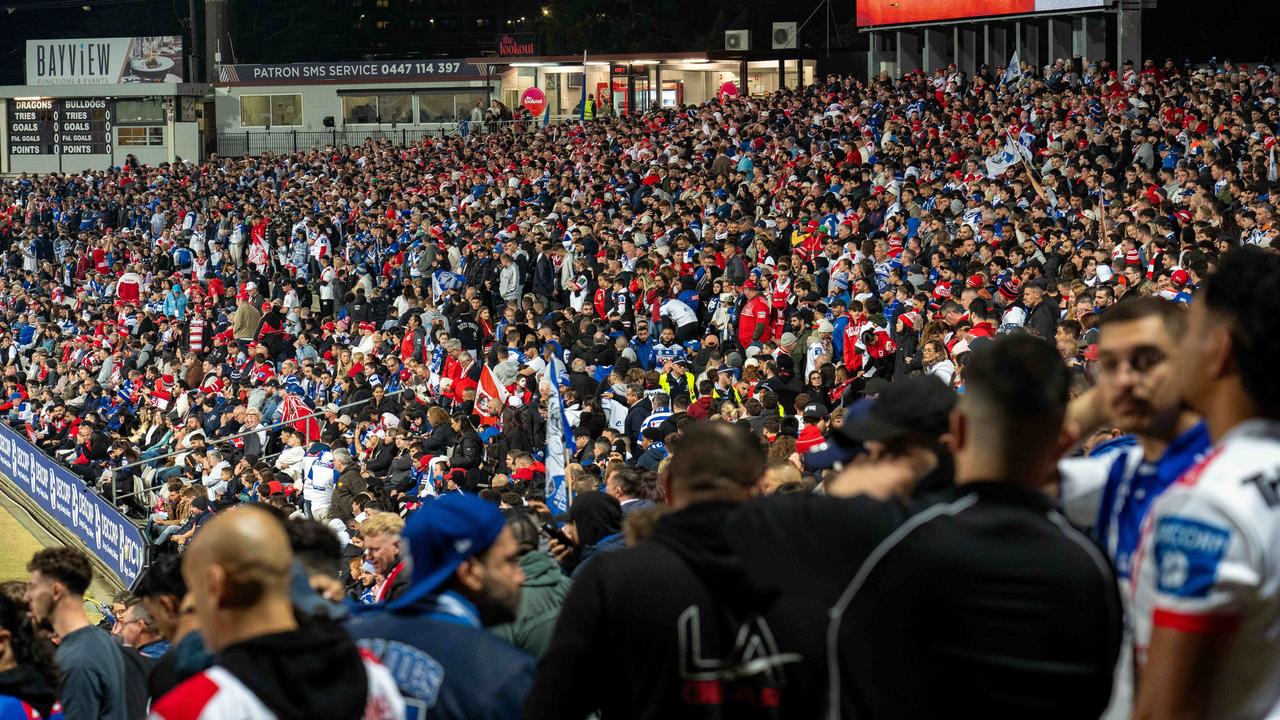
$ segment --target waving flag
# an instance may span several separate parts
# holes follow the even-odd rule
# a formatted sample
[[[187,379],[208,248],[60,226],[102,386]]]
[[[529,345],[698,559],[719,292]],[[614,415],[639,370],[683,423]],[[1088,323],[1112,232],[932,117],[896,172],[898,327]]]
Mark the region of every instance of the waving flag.
[[[430,359],[428,364],[429,376],[428,386],[433,393],[439,395],[441,380],[445,359],[445,350],[443,345],[436,344],[431,354]]]
[[[312,410],[307,406],[300,395],[293,393],[288,393],[281,404],[281,422],[290,423],[289,427],[304,435],[304,442],[309,443],[320,439],[320,429],[318,421],[312,414]]]
[[[446,292],[454,290],[459,290],[466,286],[466,277],[461,274],[439,269],[433,274],[432,281],[433,294],[437,298]]]
[[[1011,134],[1006,131],[1006,142],[1004,148],[997,154],[987,158],[986,163],[987,172],[990,177],[996,177],[1025,159],[1030,163],[1032,159],[1029,150],[1014,140]]]
[[[1010,140],[1005,145],[1003,149],[995,155],[991,156],[986,159],[986,166],[988,177],[997,177],[1020,162],[1020,156],[1015,143]]]
[[[1012,83],[1023,76],[1023,73],[1016,49],[1009,61],[999,85],[1004,86]]]
[[[481,424],[485,426],[496,424],[502,408],[506,405],[508,394],[506,388],[499,384],[488,366],[484,365],[481,370],[475,406],[476,413],[481,416]]]
[[[559,354],[559,348],[552,343],[553,352],[548,353],[547,381],[550,387],[547,400],[546,441],[545,463],[546,471],[546,503],[553,515],[567,512],[569,507],[569,490],[566,479],[566,462],[577,449],[572,436],[567,431],[559,379],[566,376]]]
[[[1017,138],[1018,144],[1029,152],[1031,151],[1036,141],[1036,134],[1031,133],[1028,129],[1024,128],[1020,130]]]

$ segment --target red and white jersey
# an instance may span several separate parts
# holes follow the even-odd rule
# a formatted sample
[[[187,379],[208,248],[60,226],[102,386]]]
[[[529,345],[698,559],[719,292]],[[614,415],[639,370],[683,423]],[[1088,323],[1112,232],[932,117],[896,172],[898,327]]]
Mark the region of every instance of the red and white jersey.
[[[253,692],[227,670],[219,666],[215,666],[184,681],[154,704],[149,715],[150,720],[275,720],[275,716]],[[386,668],[362,650],[362,655],[368,679],[368,692],[363,720],[403,720],[405,716],[405,705],[394,678]]]
[[[1224,436],[1211,452],[1157,500],[1147,518],[1140,544],[1134,555],[1131,584],[1135,653],[1141,667],[1155,626],[1189,633],[1230,635],[1222,659],[1213,670],[1218,675],[1204,716],[1218,718],[1280,718],[1280,647],[1274,639],[1280,634],[1280,421],[1254,419],[1241,424]]]

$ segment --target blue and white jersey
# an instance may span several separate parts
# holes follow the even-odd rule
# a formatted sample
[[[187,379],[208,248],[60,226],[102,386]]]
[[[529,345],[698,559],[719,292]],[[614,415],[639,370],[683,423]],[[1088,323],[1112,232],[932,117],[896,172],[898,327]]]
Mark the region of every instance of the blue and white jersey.
[[[1122,581],[1130,577],[1132,558],[1140,537],[1142,524],[1152,505],[1175,481],[1204,456],[1211,444],[1206,426],[1201,422],[1175,439],[1155,462],[1145,461],[1142,446],[1131,436],[1125,436],[1099,446],[1089,457],[1064,459],[1059,464],[1062,506],[1067,517],[1080,527],[1092,528],[1094,536],[1114,562],[1117,576]]]
[[[316,444],[303,457],[302,472],[304,499],[313,503],[313,507],[317,504],[324,508],[329,504],[336,483],[337,473],[334,464],[332,451],[326,446]]]
[[[666,361],[687,360],[687,354],[683,346],[677,343],[673,342],[669,345],[658,343],[653,348],[653,362],[656,367],[661,368]]]
[[[642,422],[640,427],[641,433],[646,429],[659,427],[663,422],[672,416],[671,412],[667,410],[662,410],[651,414]],[[639,437],[635,438],[638,442]]]

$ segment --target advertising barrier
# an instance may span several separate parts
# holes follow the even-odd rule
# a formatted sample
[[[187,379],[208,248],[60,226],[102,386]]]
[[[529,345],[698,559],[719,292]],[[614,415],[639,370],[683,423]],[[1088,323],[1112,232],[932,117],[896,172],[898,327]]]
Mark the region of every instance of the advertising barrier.
[[[858,0],[856,7],[856,25],[862,27],[934,22],[949,20],[1101,8],[1106,7],[1111,0],[912,0],[908,2],[900,0]]]
[[[6,476],[43,511],[76,535],[95,556],[116,575],[125,587],[132,587],[146,563],[146,544],[142,531],[106,500],[96,494],[78,477],[44,454],[7,425],[0,423],[0,472]]]

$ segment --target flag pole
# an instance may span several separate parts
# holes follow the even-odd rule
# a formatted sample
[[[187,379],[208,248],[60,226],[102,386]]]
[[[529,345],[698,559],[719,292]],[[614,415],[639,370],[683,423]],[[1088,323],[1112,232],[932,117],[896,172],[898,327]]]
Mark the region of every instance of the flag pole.
[[[585,106],[587,95],[587,51],[584,47],[582,66],[582,89],[579,108],[580,121],[585,121]]]

